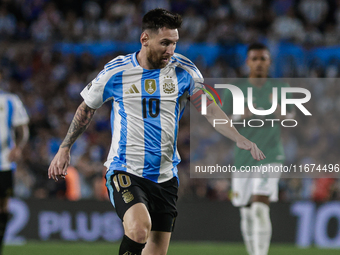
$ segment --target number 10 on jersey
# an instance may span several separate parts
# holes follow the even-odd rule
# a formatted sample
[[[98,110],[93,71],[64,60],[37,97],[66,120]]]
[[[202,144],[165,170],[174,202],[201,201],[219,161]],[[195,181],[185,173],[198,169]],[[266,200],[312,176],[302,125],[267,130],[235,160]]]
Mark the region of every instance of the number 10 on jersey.
[[[157,98],[150,98],[148,101],[147,98],[143,98],[142,102],[143,114],[143,118],[147,118],[148,116],[148,115],[153,118],[155,118],[159,115],[160,109],[160,100]]]

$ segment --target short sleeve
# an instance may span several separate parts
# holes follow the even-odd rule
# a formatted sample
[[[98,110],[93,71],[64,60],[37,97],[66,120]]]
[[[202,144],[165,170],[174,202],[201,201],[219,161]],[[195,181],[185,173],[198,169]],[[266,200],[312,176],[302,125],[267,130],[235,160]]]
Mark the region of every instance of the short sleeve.
[[[83,98],[86,105],[93,109],[97,109],[101,107],[105,102],[113,98],[113,95],[108,94],[108,90],[105,90],[105,88],[112,75],[110,72],[105,72],[105,69],[99,73],[97,77],[90,82],[82,91],[80,94]]]
[[[191,97],[192,96],[199,91],[201,91],[204,87],[204,79],[202,78],[191,78],[190,81],[189,97]]]
[[[13,114],[12,125],[15,127],[28,124],[29,120],[26,110],[22,102],[19,98],[18,96],[14,96],[13,99]]]
[[[175,54],[175,58],[179,65],[178,66],[182,68],[182,69],[186,71],[186,74],[184,75],[185,79],[185,83],[189,85],[187,92],[187,99],[193,104],[196,109],[200,111],[201,109],[201,95],[206,93],[207,97],[207,106],[211,104],[213,101],[206,89],[204,85],[204,79],[201,73],[194,63],[192,62],[187,58],[182,55],[178,54]]]

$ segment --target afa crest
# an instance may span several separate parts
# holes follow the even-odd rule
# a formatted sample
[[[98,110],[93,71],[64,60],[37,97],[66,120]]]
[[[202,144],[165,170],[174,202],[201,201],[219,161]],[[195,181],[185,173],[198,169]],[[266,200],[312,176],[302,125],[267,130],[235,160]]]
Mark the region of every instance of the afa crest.
[[[175,91],[175,84],[173,83],[164,83],[163,87],[163,91],[168,94],[174,93]]]
[[[133,199],[134,201],[134,197],[133,195],[130,191],[126,190],[122,193],[122,196],[125,203],[128,203],[132,201]]]
[[[147,93],[151,95],[152,94],[156,91],[156,80],[154,79],[146,79],[144,83],[144,88]]]
[[[172,77],[169,78],[169,77],[165,77],[168,79],[166,79],[164,80],[163,89],[163,91],[167,94],[171,94],[175,92],[176,88],[175,89],[175,85],[172,81],[174,80],[171,79]]]

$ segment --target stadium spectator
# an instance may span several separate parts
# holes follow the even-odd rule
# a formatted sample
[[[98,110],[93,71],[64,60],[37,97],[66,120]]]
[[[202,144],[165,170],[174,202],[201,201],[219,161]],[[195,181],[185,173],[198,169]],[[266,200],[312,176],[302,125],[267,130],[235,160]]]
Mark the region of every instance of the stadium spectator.
[[[202,39],[203,32],[206,28],[206,21],[204,16],[199,15],[194,7],[190,6],[186,11],[184,15],[182,29],[183,36],[183,41],[187,41],[192,43],[201,41],[203,38]]]
[[[10,13],[9,14],[7,8],[5,5],[1,5],[0,8],[0,37],[3,39],[9,38],[9,37],[14,35],[16,28],[16,19],[14,15]]]
[[[272,29],[273,35],[278,37],[278,39],[291,40],[289,41],[296,42],[301,42],[304,40],[305,34],[303,23],[295,16],[294,10],[295,9],[292,8],[288,9],[287,14],[282,15],[276,17],[272,25]]]
[[[328,1],[324,0],[301,0],[298,7],[299,10],[302,15],[307,23],[313,25],[320,26],[327,16],[329,9]]]

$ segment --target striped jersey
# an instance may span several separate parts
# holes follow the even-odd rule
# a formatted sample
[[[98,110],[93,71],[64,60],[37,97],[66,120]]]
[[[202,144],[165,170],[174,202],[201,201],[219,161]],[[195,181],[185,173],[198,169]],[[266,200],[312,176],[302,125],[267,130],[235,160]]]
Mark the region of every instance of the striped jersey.
[[[177,138],[179,122],[186,103],[191,96],[201,93],[203,78],[196,66],[187,58],[179,54],[174,54],[166,67],[152,70],[143,69],[139,64],[136,57],[138,52],[124,56],[119,56],[108,63],[95,79],[84,88],[81,94],[85,102],[90,108],[97,109],[106,101],[112,100],[111,122],[112,136],[111,146],[107,160],[104,165],[108,168],[108,176],[115,170],[124,171],[148,179],[157,183],[161,183],[178,176],[176,166],[181,161],[177,149]]]
[[[16,169],[16,163],[8,161],[8,157],[11,150],[15,145],[15,127],[22,125],[28,124],[29,119],[25,109],[21,101],[18,96],[0,90],[0,171],[7,171]]]

